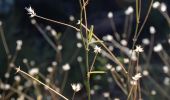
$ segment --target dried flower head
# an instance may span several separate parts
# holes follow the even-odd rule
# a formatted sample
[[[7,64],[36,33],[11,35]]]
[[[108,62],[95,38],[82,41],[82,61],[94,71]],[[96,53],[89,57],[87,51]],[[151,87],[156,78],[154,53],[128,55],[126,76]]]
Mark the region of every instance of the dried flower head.
[[[35,17],[36,15],[36,14],[32,8],[31,9],[31,5],[30,7],[25,7],[25,8],[30,16],[31,17]]]
[[[136,75],[131,78],[135,81],[139,80],[142,76],[141,73],[137,73]]]
[[[79,83],[75,83],[71,84],[72,89],[76,92],[80,91],[81,89],[81,84]]]
[[[37,68],[33,68],[31,69],[30,69],[28,73],[33,76],[34,75],[38,74],[39,73],[39,69]]]
[[[62,66],[63,71],[66,71],[70,70],[70,65],[67,63]]]
[[[16,50],[21,50],[22,44],[23,44],[22,40],[18,40],[16,41],[17,47],[16,45]]]
[[[154,9],[158,8],[160,6],[160,2],[156,1],[155,1],[152,6]]]
[[[133,7],[131,6],[130,6],[125,10],[125,14],[128,15],[132,14],[134,11]]]
[[[142,52],[144,51],[142,47],[139,45],[137,45],[135,51],[135,52],[139,52],[137,53]]]
[[[110,97],[110,93],[109,92],[105,92],[104,91],[103,96],[106,98]]]
[[[154,48],[154,52],[159,52],[163,50],[163,48],[161,44],[159,43],[155,46],[154,46],[153,50]]]
[[[94,49],[95,54],[96,53],[100,53],[101,51],[101,47],[99,47],[96,45]]]
[[[113,18],[113,13],[112,12],[108,12],[108,16],[107,14],[108,18]]]

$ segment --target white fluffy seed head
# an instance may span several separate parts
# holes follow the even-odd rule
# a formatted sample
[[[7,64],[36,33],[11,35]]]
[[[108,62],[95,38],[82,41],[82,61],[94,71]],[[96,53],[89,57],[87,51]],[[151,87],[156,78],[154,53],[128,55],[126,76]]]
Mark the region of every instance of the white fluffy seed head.
[[[151,90],[151,95],[156,95],[157,91],[156,93],[156,90]]]
[[[160,11],[165,12],[167,11],[167,7],[165,3],[161,3],[160,6]]]
[[[150,40],[148,38],[144,38],[143,40],[142,38],[142,43],[145,45],[149,45],[150,44]]]
[[[146,70],[143,70],[142,74],[145,76],[148,76],[149,74],[150,73]]]
[[[49,73],[53,72],[53,67],[48,67],[47,70]]]
[[[28,59],[26,58],[24,58],[23,61],[23,63],[26,63],[24,64],[28,63]]]
[[[70,69],[70,65],[67,63],[62,66],[63,71],[69,71]]]
[[[159,43],[155,46],[154,46],[153,50],[154,48],[154,52],[159,52],[163,50],[163,48],[161,44]]]
[[[160,6],[160,2],[159,1],[155,1],[152,6],[155,10],[156,9]]]
[[[21,81],[21,77],[17,75],[14,77],[15,82],[16,81],[19,82]]]
[[[126,46],[127,46],[128,43],[127,42],[125,39],[123,39],[120,41],[121,45]]]
[[[82,62],[82,57],[80,56],[78,56],[77,59],[78,62]]]
[[[73,90],[73,91],[77,92],[81,90],[81,84],[79,83],[74,83],[72,84],[71,85],[71,86]]]
[[[30,69],[28,73],[33,76],[33,75],[37,75],[39,73],[39,69],[37,68],[33,68],[31,69]]]
[[[78,48],[82,48],[82,43],[79,42],[76,44]]]
[[[103,96],[106,98],[110,97],[110,93],[109,92],[105,92],[104,91]]]
[[[53,37],[57,36],[57,32],[53,29],[50,30],[52,31],[50,31],[52,36],[55,36]]]
[[[74,21],[75,19],[76,18],[72,15],[70,15],[69,18],[70,21]]]
[[[16,45],[16,50],[21,50],[22,44],[23,44],[22,40],[18,40],[16,41],[17,47]]]
[[[169,86],[170,84],[170,78],[169,77],[165,77],[163,83],[165,84],[163,85]]]
[[[131,6],[129,6],[125,11],[125,15],[129,15],[133,13],[134,11],[133,7]]]
[[[113,13],[111,12],[112,11],[108,12],[108,16],[107,14],[108,18],[113,18]]]
[[[82,33],[78,32],[76,34],[77,39],[80,40],[82,39],[81,34]]]
[[[150,32],[150,34],[155,34],[156,32],[156,30],[154,26],[150,26],[149,30]]]
[[[106,68],[109,70],[111,70],[112,66],[111,64],[106,64]]]
[[[165,73],[169,73],[169,67],[167,66],[163,66],[163,72]]]
[[[96,45],[94,49],[94,53],[101,53],[101,47],[99,47]]]
[[[36,24],[36,20],[35,19],[31,19],[31,24],[34,24],[32,25]]]

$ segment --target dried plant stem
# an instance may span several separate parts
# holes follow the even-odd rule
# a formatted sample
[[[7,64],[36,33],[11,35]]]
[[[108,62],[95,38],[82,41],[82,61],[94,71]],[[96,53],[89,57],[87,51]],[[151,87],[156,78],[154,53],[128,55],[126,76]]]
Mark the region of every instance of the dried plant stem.
[[[5,49],[6,54],[9,60],[10,56],[11,57],[9,49],[7,44],[6,39],[4,35],[4,34],[1,24],[0,27],[0,35]]]
[[[63,98],[63,99],[68,100],[70,100],[58,92],[47,85],[35,78],[27,73],[23,71],[19,68],[16,68],[17,72],[19,72],[31,78],[35,81],[39,83],[52,91],[56,94]]]
[[[81,31],[79,29],[69,24],[68,24],[58,21],[50,19],[40,16],[36,15],[35,17],[46,20],[52,22],[66,26],[67,26],[76,30],[77,31]]]
[[[98,53],[96,53],[92,63],[89,71],[90,72],[93,70],[94,66],[94,64],[96,60]]]
[[[35,25],[34,23],[34,25],[42,35],[44,38],[50,45],[55,51],[57,51],[57,47],[56,46],[52,41],[46,34],[42,28],[36,23]]]
[[[76,92],[74,91],[73,95],[71,100],[75,100],[74,99]]]
[[[133,91],[134,85],[132,85],[130,91],[128,95],[127,100],[130,100],[131,95]]]
[[[122,90],[125,95],[127,95],[128,94],[124,87],[122,86],[122,84],[119,82],[118,78],[116,76],[118,76],[118,75],[116,75],[117,73],[115,71],[111,71],[112,76],[114,79],[117,85],[120,87],[121,90]],[[119,78],[119,79],[121,79]],[[120,77],[120,76],[119,76]]]

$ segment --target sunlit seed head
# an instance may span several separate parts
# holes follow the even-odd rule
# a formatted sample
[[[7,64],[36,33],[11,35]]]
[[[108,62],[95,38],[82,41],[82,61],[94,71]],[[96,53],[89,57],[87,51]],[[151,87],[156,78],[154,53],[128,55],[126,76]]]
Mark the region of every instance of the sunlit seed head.
[[[22,40],[18,40],[16,41],[17,47],[16,45],[16,50],[19,50],[17,51],[21,50],[22,44],[23,44]]]
[[[161,44],[159,42],[156,46],[155,45],[153,49],[154,51],[155,52],[159,52],[163,50],[163,48]]]
[[[45,81],[46,83],[50,83],[50,79],[48,78],[46,78]]]
[[[90,92],[91,95],[94,95],[95,94],[95,90],[91,89]]]
[[[50,25],[47,25],[46,28],[47,31],[50,31],[52,29]]]
[[[79,42],[76,44],[78,48],[82,48],[82,43]]]
[[[111,45],[108,46],[110,47],[108,47],[110,51],[113,51],[114,49],[115,48]]]
[[[131,80],[130,83],[132,85],[137,85],[137,81],[133,80]]]
[[[137,74],[132,77],[132,78],[134,81],[138,81],[142,76],[141,73],[137,73]]]
[[[150,34],[155,34],[156,32],[156,30],[154,26],[150,26],[149,30],[150,32]]]
[[[60,52],[63,48],[63,46],[62,45],[58,45],[57,48]]]
[[[53,67],[48,67],[47,70],[49,73],[53,72]]]
[[[123,39],[120,41],[121,45],[126,46],[127,46],[128,43],[127,42],[125,39]]]
[[[107,18],[108,17],[109,18],[113,18],[113,13],[112,12],[108,12]]]
[[[112,66],[111,64],[106,64],[106,68],[109,70],[111,70]]]
[[[157,91],[156,93],[156,90],[151,90],[151,95],[156,95]]]
[[[123,61],[126,65],[127,64],[129,63],[129,58],[124,58]]]
[[[81,56],[78,56],[77,59],[78,62],[82,62],[82,58],[83,59]]]
[[[125,11],[125,15],[129,15],[133,13],[134,11],[133,7],[131,6],[129,6]]]
[[[165,12],[167,11],[167,7],[165,3],[161,3],[160,6],[160,11]]]
[[[5,78],[7,78],[7,79],[10,77],[10,73],[6,72],[8,73],[5,73]]]
[[[62,66],[63,71],[69,71],[70,69],[70,65],[67,63]]]
[[[69,18],[70,21],[74,21],[75,19],[76,18],[72,15],[70,15]]]
[[[148,76],[149,74],[150,73],[146,70],[143,70],[142,74],[145,76]]]
[[[0,21],[0,26],[2,26],[2,21]]]
[[[169,37],[168,42],[170,45],[170,39]]]
[[[33,75],[37,75],[39,73],[39,69],[37,68],[33,68],[29,70],[28,73],[33,76]]]
[[[163,72],[165,73],[169,73],[169,67],[167,66],[163,66]]]
[[[137,45],[135,50],[134,51],[139,53],[144,51],[143,48],[139,45]]]
[[[80,40],[82,39],[81,34],[82,33],[78,32],[76,34],[77,39]]]
[[[31,24],[34,24],[32,25],[36,24],[36,20],[35,19],[31,19]]]
[[[116,66],[116,71],[119,72],[123,69],[122,68],[121,66]]]
[[[121,99],[117,97],[112,100],[119,100]]]
[[[26,63],[24,64],[28,63],[28,59],[26,58],[24,58],[23,61],[23,63]]]
[[[160,6],[160,2],[159,1],[155,1],[152,6],[154,9],[158,8]]]
[[[16,65],[12,62],[8,65],[12,68],[16,67],[14,66]]]
[[[81,90],[81,84],[79,83],[74,83],[72,84],[71,85],[71,86],[73,90],[73,91],[77,92]]]
[[[110,93],[109,92],[105,92],[104,91],[103,96],[106,98],[110,97]]]
[[[99,47],[96,45],[94,49],[94,53],[101,53],[101,47]]]
[[[30,7],[25,7],[25,8],[30,16],[31,17],[35,17],[36,15],[36,14],[32,8],[31,9],[31,5]]]
[[[18,82],[22,81],[21,80],[21,77],[17,75],[15,77],[14,75],[14,80]]]
[[[53,29],[50,30],[52,36],[55,36],[53,37],[57,36],[57,32]]]
[[[163,83],[165,84],[163,85],[169,86],[170,84],[170,78],[169,77],[165,77]]]
[[[142,43],[145,45],[149,45],[150,44],[150,40],[148,38],[144,38],[143,40],[142,38]]]
[[[57,66],[57,62],[55,61],[53,61],[52,64],[52,66]]]

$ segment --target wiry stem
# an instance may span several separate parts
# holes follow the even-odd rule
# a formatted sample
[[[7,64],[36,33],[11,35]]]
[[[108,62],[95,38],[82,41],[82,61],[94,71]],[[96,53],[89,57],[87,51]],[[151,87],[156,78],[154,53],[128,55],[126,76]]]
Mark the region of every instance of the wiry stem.
[[[20,67],[15,69],[17,70],[15,71],[20,72],[25,75],[31,78],[35,81],[39,83],[52,91],[56,94],[63,98],[63,99],[68,100],[70,100],[58,92],[47,85],[37,79],[25,72],[20,69]]]

